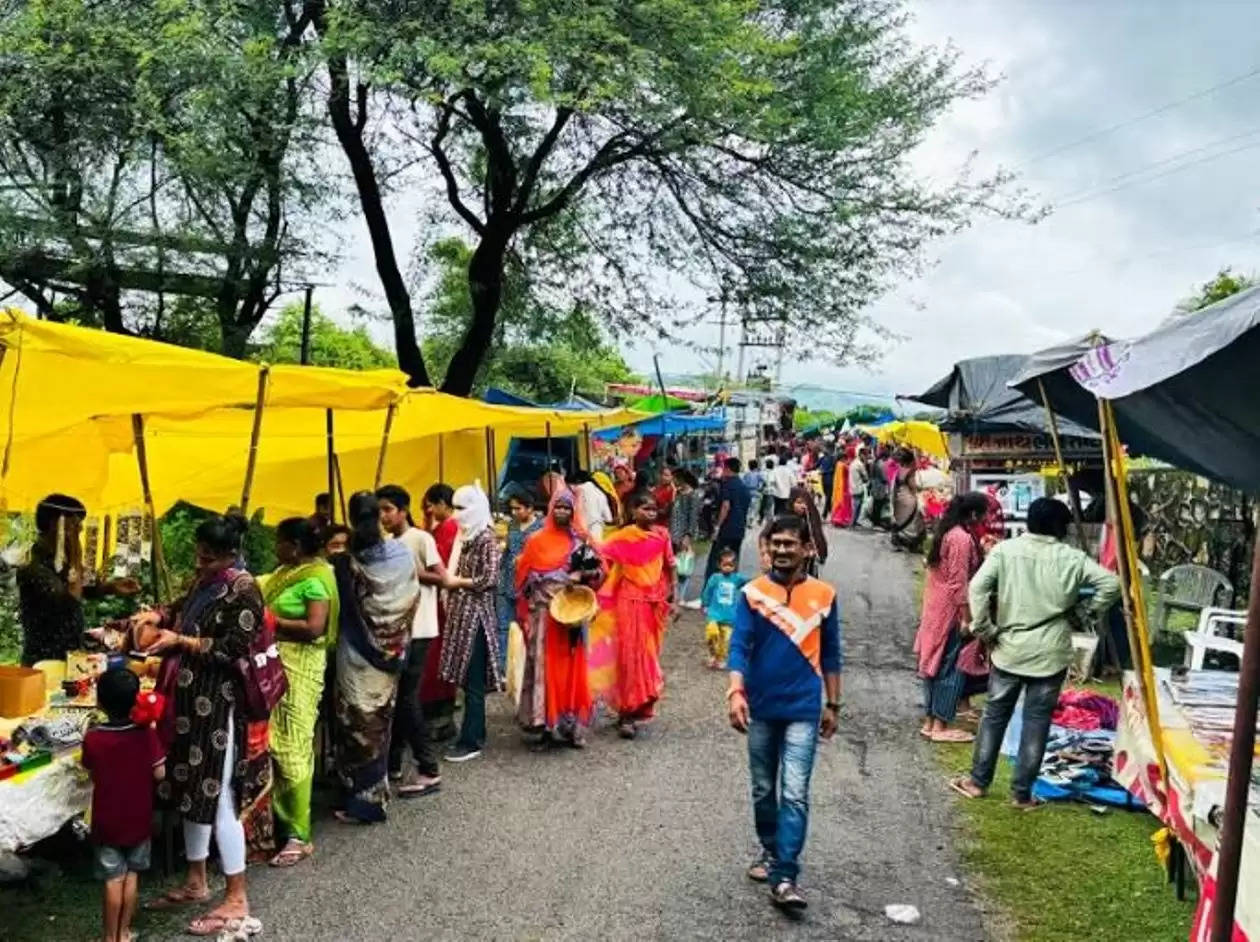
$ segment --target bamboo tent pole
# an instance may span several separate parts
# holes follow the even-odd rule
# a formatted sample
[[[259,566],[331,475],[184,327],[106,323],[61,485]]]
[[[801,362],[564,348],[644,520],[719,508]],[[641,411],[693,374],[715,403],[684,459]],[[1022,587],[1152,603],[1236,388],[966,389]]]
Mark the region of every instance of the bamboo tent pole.
[[[1140,574],[1121,445],[1115,426],[1114,413],[1109,402],[1099,399],[1100,429],[1103,433],[1107,483],[1110,501],[1108,511],[1117,543],[1117,557],[1132,655],[1146,710],[1148,729],[1164,780],[1167,781],[1166,766],[1148,633],[1144,594]]]
[[[396,403],[390,403],[387,409],[382,437],[374,479],[374,490],[379,489],[382,484],[391,430],[396,411]]]
[[[253,480],[255,475],[262,420],[269,377],[269,366],[260,367],[245,477],[242,488],[241,507],[241,514],[248,520],[249,505]]]
[[[151,562],[152,576],[155,599],[160,603],[164,597],[162,584],[165,577],[165,569],[159,523],[156,514],[151,488],[145,440],[144,419],[140,413],[133,413],[132,418],[133,439],[135,447],[145,509],[152,528],[152,553]],[[165,597],[169,597],[169,584]]]
[[[443,433],[439,433],[437,437],[438,480],[440,482],[445,483],[444,437]]]
[[[1052,409],[1042,380],[1038,378],[1038,387],[1047,417],[1057,464],[1069,497],[1079,549],[1088,553],[1088,549],[1078,494],[1071,484],[1061,445],[1056,416]]]
[[[334,417],[332,408],[327,408],[325,414],[326,455],[329,499],[329,516],[331,522],[336,522],[336,511],[338,504],[336,486],[335,450],[334,435]],[[343,513],[343,523],[347,521]]]

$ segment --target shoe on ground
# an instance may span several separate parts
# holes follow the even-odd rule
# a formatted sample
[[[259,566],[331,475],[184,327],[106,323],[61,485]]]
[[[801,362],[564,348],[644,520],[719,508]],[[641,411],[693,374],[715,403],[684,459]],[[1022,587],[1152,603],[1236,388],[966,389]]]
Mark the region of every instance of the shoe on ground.
[[[680,607],[693,611],[700,610],[701,606],[700,599],[695,599],[697,600],[685,601],[681,603]]]
[[[445,756],[446,761],[458,763],[465,762],[476,758],[480,756],[482,751],[479,747],[460,745],[456,744]]]
[[[393,770],[388,772],[388,781],[395,783],[400,782],[403,778],[403,772],[400,770]]]
[[[773,887],[770,893],[772,904],[786,912],[800,912],[807,908],[807,902],[793,882],[783,880]]]

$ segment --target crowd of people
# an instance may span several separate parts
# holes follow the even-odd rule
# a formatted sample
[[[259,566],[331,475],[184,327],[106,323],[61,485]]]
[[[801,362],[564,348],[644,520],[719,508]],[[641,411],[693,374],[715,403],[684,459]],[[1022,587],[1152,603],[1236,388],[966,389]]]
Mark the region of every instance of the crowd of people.
[[[770,883],[774,902],[787,910],[805,906],[795,884],[807,818],[814,743],[835,730],[842,658],[836,593],[819,575],[828,555],[827,525],[886,531],[894,549],[926,550],[926,583],[915,649],[923,690],[922,736],[934,742],[976,742],[972,773],[950,785],[970,798],[987,790],[1007,722],[1021,690],[1026,704],[1014,796],[1019,807],[1034,806],[1030,790],[1071,651],[1069,612],[1086,589],[1096,610],[1110,607],[1117,589],[1114,576],[1063,542],[1069,512],[1058,500],[1035,501],[1024,537],[1001,541],[1001,517],[991,495],[961,493],[934,510],[919,481],[925,460],[910,451],[846,436],[779,449],[748,465],[721,455],[704,481],[685,467],[664,467],[656,476],[619,462],[610,474],[548,470],[535,488],[509,487],[499,528],[481,486],[434,484],[423,495],[416,520],[409,492],[395,484],[351,495],[345,524],[336,524],[323,494],[311,516],[283,520],[275,528],[276,569],[252,576],[243,557],[244,520],[232,515],[208,517],[196,530],[196,574],[187,592],[170,606],[138,612],[112,646],[162,659],[156,689],[166,703],[154,729],[127,720],[139,691],[122,668],[100,680],[99,699],[110,718],[83,753],[96,782],[92,821],[106,893],[107,938],[124,940],[135,903],[135,872],[148,865],[142,776],[157,777],[156,795],[182,816],[187,877],[150,905],[175,908],[209,901],[207,861],[213,839],[227,881],[223,899],[187,926],[197,936],[252,929],[245,868],[252,859],[290,868],[313,855],[312,794],[321,757],[330,763],[339,785],[336,820],[359,826],[385,822],[390,800],[430,795],[442,789],[441,762],[473,761],[486,746],[486,700],[516,667],[515,719],[533,749],[582,748],[602,707],[621,738],[632,741],[655,715],[664,691],[661,644],[679,605],[705,609],[703,655],[709,668],[729,670],[728,709],[731,725],[747,733],[755,823],[763,851],[747,875]],[[81,646],[85,625],[73,564],[84,506],[66,495],[50,495],[36,513],[39,541],[20,577],[27,663]],[[104,735],[128,744],[131,772],[98,760]],[[265,665],[269,652],[284,675],[279,687],[241,665]],[[753,531],[760,575],[741,573],[741,552]],[[970,712],[969,696],[988,691],[983,717]],[[94,590],[127,593],[139,588],[124,580]],[[711,544],[702,576],[694,556],[706,539]],[[960,716],[980,721],[978,738],[957,724]],[[109,630],[86,633],[109,645]],[[518,658],[507,656],[519,630]]]

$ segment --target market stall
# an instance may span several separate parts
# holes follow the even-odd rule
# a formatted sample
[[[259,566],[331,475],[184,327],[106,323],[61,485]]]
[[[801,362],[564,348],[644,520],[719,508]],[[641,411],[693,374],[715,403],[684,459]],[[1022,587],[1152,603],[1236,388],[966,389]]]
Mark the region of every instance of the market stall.
[[[1078,341],[1078,355],[1062,347],[1031,357],[1032,367],[1016,379],[1021,389],[1053,400],[1055,410],[1074,421],[1101,430],[1108,453],[1114,524],[1121,538],[1120,564],[1127,586],[1130,623],[1143,650],[1147,647],[1141,581],[1133,576],[1136,564],[1121,445],[1254,493],[1260,492],[1260,374],[1254,368],[1260,354],[1260,288],[1251,288],[1188,316],[1173,316],[1148,335],[1124,342]],[[1178,675],[1153,671],[1146,649],[1137,657],[1137,670],[1127,679],[1122,743],[1129,787],[1147,800],[1184,848],[1201,885],[1193,939],[1260,939],[1260,824],[1255,823],[1260,805],[1253,775],[1258,694],[1260,690],[1260,593],[1252,592],[1245,622],[1241,668],[1237,674],[1209,671]],[[1252,586],[1260,585],[1260,557],[1253,559]]]
[[[1100,434],[1086,424],[1059,417],[1039,403],[1033,402],[1007,384],[1021,375],[1029,358],[1023,355],[999,355],[959,361],[950,373],[921,394],[905,397],[948,412],[938,425],[947,439],[956,492],[976,490],[992,493],[1002,505],[1008,536],[1022,532],[1031,501],[1047,494],[1047,475],[1058,474],[1060,460],[1070,473],[1102,467],[1103,457]]]

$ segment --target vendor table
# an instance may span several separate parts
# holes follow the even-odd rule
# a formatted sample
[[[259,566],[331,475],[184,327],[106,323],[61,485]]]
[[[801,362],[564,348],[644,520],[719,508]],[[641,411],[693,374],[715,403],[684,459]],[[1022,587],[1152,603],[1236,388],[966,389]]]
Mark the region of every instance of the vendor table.
[[[90,779],[79,763],[80,750],[74,749],[56,756],[51,763],[0,782],[0,852],[13,852],[55,834],[72,818],[87,811],[92,793]]]
[[[1219,671],[1191,671],[1184,675],[1190,684],[1175,680],[1170,669],[1155,670],[1161,741],[1167,765],[1167,779],[1161,773],[1137,676],[1126,672],[1113,775],[1166,825],[1182,847],[1199,883],[1200,898],[1190,939],[1209,939],[1211,922],[1211,907],[1214,899],[1219,816],[1224,805],[1226,772],[1231,735],[1220,732],[1231,728],[1238,674]],[[1235,918],[1234,941],[1260,940],[1260,788],[1253,777],[1251,800],[1247,812]]]

